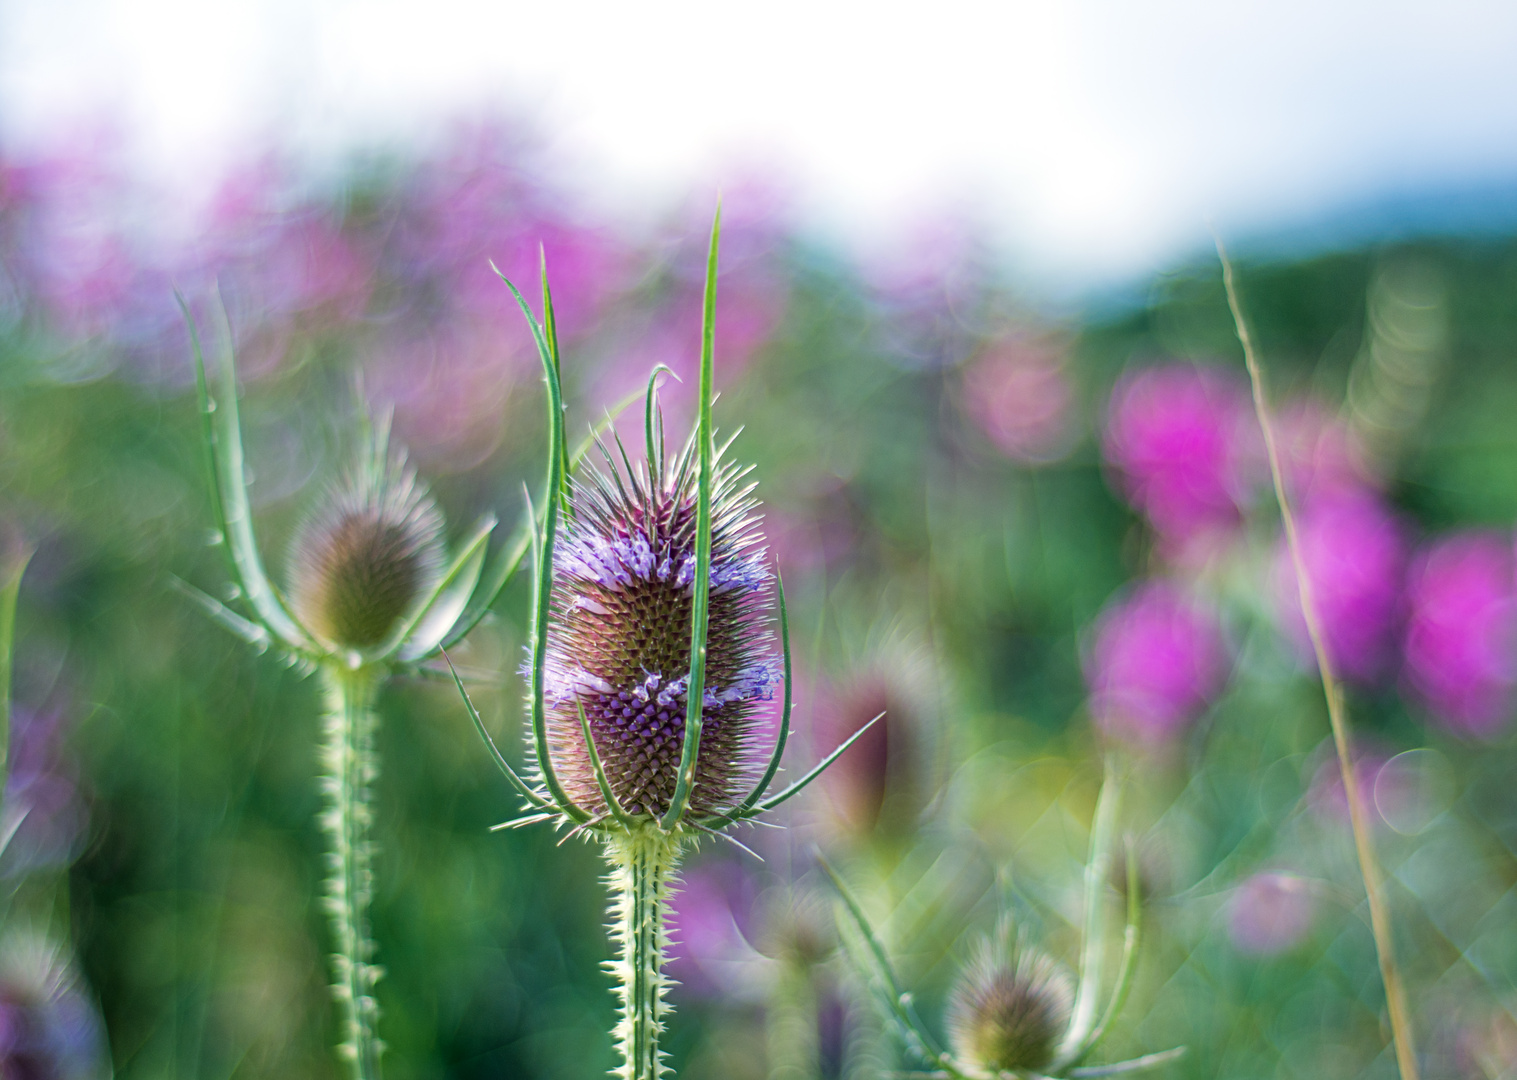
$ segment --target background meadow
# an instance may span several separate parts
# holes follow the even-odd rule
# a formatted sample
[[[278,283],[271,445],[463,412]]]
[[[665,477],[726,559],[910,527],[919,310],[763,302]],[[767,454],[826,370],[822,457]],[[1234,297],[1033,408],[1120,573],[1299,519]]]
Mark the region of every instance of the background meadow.
[[[1138,852],[1149,907],[1135,990],[1103,1053],[1111,1059],[1188,1043],[1173,1077],[1393,1077],[1380,981],[1335,765],[1217,262],[1199,255],[1060,315],[1022,295],[970,216],[945,215],[889,256],[846,255],[802,226],[783,189],[757,181],[728,189],[716,328],[717,421],[759,477],[767,536],[790,595],[799,705],[792,775],[881,709],[888,718],[790,809],[786,829],[743,832],[764,862],[712,843],[688,864],[677,914],[672,1060],[682,1078],[878,1077],[907,1064],[858,986],[812,854],[819,847],[857,884],[933,1025],[956,966],[1007,912],[1073,963],[1087,833],[1105,752],[1128,776],[1120,828]],[[524,326],[487,262],[528,283],[544,248],[558,301],[571,438],[665,363],[685,378],[665,390],[672,432],[691,417],[708,197],[702,193],[631,226],[556,180],[530,127],[481,120],[453,124],[425,150],[359,153],[318,174],[269,147],[228,170],[195,206],[178,205],[94,138],[0,156],[0,520],[35,551],[20,593],[8,813],[16,833],[0,864],[0,1061],[18,1077],[336,1077],[318,877],[315,682],[233,641],[173,586],[222,589],[178,288],[204,320],[224,302],[238,351],[255,514],[271,572],[282,580],[288,537],[351,452],[360,411],[393,409],[395,429],[457,532],[489,510],[513,526],[542,471],[542,386]],[[1517,804],[1510,791],[1517,656],[1517,307],[1517,241],[1432,232],[1300,257],[1274,256],[1266,237],[1239,244],[1242,296],[1261,348],[1332,653],[1342,668],[1426,1077],[1517,1075]],[[588,1077],[612,1064],[602,868],[594,849],[541,828],[489,832],[518,809],[446,681],[394,683],[382,702],[375,926],[391,1077]],[[492,731],[519,758],[527,588],[518,580],[456,657]]]

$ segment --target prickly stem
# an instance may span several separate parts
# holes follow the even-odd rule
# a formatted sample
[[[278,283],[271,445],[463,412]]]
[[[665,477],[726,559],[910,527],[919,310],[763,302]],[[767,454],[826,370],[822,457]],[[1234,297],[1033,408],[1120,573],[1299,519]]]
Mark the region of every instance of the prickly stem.
[[[667,940],[664,921],[680,853],[681,839],[653,826],[610,832],[606,840],[606,858],[611,865],[612,929],[620,950],[619,959],[608,965],[620,983],[618,991],[622,1004],[622,1016],[615,1032],[624,1063],[615,1075],[624,1080],[658,1080],[669,1073],[658,1044],[668,1006],[663,999],[668,981],[661,971]]]
[[[371,798],[379,761],[375,748],[376,715],[373,706],[379,682],[378,673],[368,668],[347,669],[330,662],[322,668],[326,702],[321,757],[321,785],[326,804],[321,820],[329,845],[326,857],[328,868],[324,901],[333,935],[333,994],[338,1007],[342,1038],[338,1050],[351,1080],[379,1080],[382,1045],[376,1034],[378,1009],[373,990],[382,970],[371,962],[375,947],[369,935],[368,910],[372,894]]]

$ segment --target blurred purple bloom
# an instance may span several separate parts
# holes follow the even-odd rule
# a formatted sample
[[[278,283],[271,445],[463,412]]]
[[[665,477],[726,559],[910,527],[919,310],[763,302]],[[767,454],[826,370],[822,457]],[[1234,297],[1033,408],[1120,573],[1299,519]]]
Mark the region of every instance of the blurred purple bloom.
[[[1085,667],[1091,710],[1098,725],[1109,734],[1143,743],[1159,743],[1178,736],[1209,705],[1226,681],[1229,663],[1223,632],[1216,618],[1167,582],[1154,581],[1108,604],[1098,619]]]
[[[530,141],[500,125],[487,123],[459,127],[442,156],[424,164],[405,210],[397,256],[413,287],[432,294],[433,302],[523,344],[519,317],[510,297],[489,265],[491,261],[528,295],[538,283],[540,250],[545,250],[552,276],[561,338],[571,340],[594,328],[601,308],[624,280],[630,264],[624,249],[607,230],[586,223],[536,179]]]
[[[136,287],[141,262],[121,226],[127,205],[127,182],[97,138],[84,138],[38,160],[14,164],[8,171],[5,196],[8,268],[17,276],[21,288],[53,328],[68,337],[87,338],[109,333],[126,315]]]
[[[1240,951],[1259,956],[1274,955],[1288,950],[1301,942],[1310,931],[1316,908],[1311,882],[1292,874],[1280,872],[1261,872],[1251,876],[1233,893],[1228,912],[1229,937]]]
[[[967,369],[963,378],[962,397],[964,409],[1001,452],[1018,463],[1035,464],[1055,461],[1070,449],[1073,433],[1074,390],[1065,365],[1064,351],[1048,340],[1011,337],[996,343]]]
[[[1489,737],[1503,727],[1510,716],[1517,673],[1517,606],[1513,577],[1513,555],[1509,538],[1492,533],[1467,533],[1440,540],[1418,558],[1409,576],[1407,599],[1409,612],[1404,647],[1406,681],[1437,722],[1461,735]]]
[[[62,710],[33,711],[17,707],[12,710],[12,739],[4,802],[6,817],[21,822],[5,851],[4,863],[8,874],[22,874],[40,869],[62,867],[71,862],[87,823],[87,817],[64,745],[64,714]]]
[[[106,1075],[102,1022],[57,946],[34,934],[13,931],[0,950],[0,1075],[9,1080],[93,1080]]]
[[[1133,506],[1145,514],[1164,539],[1182,543],[1202,533],[1231,528],[1240,520],[1240,506],[1247,496],[1247,470],[1254,427],[1243,382],[1221,370],[1181,363],[1145,368],[1122,377],[1114,388],[1108,412],[1103,454],[1118,472],[1121,489]]]
[[[761,957],[747,942],[743,924],[750,918],[758,887],[744,866],[730,860],[715,859],[701,863],[684,874],[682,884],[674,896],[668,919],[669,940],[667,971],[691,996],[712,997],[727,995],[751,980],[750,965]]]
[[[1406,562],[1406,545],[1401,524],[1375,493],[1361,488],[1326,492],[1307,501],[1298,514],[1298,534],[1302,558],[1311,582],[1314,602],[1329,657],[1340,675],[1359,682],[1372,682],[1384,676],[1392,660],[1401,612],[1401,594]],[[1275,592],[1277,614],[1304,664],[1311,664],[1312,650],[1304,619],[1291,555],[1282,536],[1276,553]]]

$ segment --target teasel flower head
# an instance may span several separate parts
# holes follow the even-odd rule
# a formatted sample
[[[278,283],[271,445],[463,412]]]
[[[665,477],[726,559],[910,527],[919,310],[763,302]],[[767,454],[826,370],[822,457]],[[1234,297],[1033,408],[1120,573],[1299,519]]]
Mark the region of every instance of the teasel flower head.
[[[983,943],[975,959],[965,968],[948,1001],[948,1025],[953,1053],[958,1061],[990,1077],[1002,1072],[1040,1071],[1052,1062],[1071,1019],[1074,1001],[1074,980],[1063,966],[1012,933],[1007,925],[991,940]]]
[[[331,649],[370,649],[384,642],[396,626],[435,586],[443,571],[443,520],[435,504],[400,454],[387,451],[380,439],[353,474],[327,492],[297,530],[291,549],[289,582],[294,613],[317,640]]]
[[[486,514],[469,532],[451,560],[445,555],[443,517],[399,449],[390,448],[388,417],[364,423],[365,432],[355,464],[341,482],[328,488],[298,528],[291,550],[288,598],[268,577],[256,539],[245,481],[236,374],[225,317],[219,321],[220,356],[209,377],[195,322],[181,298],[193,348],[214,524],[211,542],[226,551],[232,582],[228,604],[181,583],[181,588],[220,624],[261,650],[271,648],[305,671],[331,664],[386,672],[413,667],[462,639],[481,620],[525,555],[526,540],[484,566],[495,517]]]
[[[552,755],[566,789],[578,804],[596,814],[606,813],[579,716],[581,709],[615,800],[629,817],[661,817],[669,811],[677,783],[690,695],[690,629],[695,590],[698,494],[693,439],[683,454],[650,482],[646,473],[618,469],[607,453],[607,471],[590,473],[574,488],[573,511],[555,555],[553,612],[543,678]],[[688,809],[698,816],[717,814],[740,798],[756,772],[753,761],[758,728],[782,678],[770,618],[774,580],[758,530],[752,484],[742,483],[747,470],[717,461],[711,493],[711,535],[705,673],[700,705],[701,737]]]
[[[610,869],[611,933],[620,955],[611,965],[622,1007],[616,1031],[622,1080],[660,1080],[669,1072],[658,1043],[666,1014],[665,922],[683,848],[701,834],[731,838],[722,828],[767,812],[805,788],[853,742],[850,738],[802,778],[777,794],[767,795],[787,745],[791,709],[789,637],[782,584],[767,564],[746,470],[724,463],[712,427],[713,330],[720,217],[717,213],[707,261],[697,424],[683,451],[666,463],[655,370],[649,379],[644,408],[645,468],[637,470],[617,440],[622,469],[603,445],[606,469],[570,481],[574,460],[566,448],[554,313],[544,265],[542,322],[507,280],[537,345],[548,393],[548,471],[541,514],[528,507],[534,550],[535,588],[527,676],[536,783],[528,783],[503,756],[458,682],[473,721],[503,774],[531,809],[510,827],[549,821],[601,840]],[[766,767],[754,758],[766,706],[782,685],[777,731]],[[771,587],[779,621],[779,657],[768,618]]]

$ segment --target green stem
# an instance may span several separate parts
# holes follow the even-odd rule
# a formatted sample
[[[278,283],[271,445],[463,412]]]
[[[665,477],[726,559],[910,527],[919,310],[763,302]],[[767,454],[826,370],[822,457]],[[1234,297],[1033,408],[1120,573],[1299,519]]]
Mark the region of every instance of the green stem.
[[[668,982],[661,970],[667,941],[664,920],[680,853],[681,840],[655,827],[647,827],[613,832],[608,836],[605,854],[612,867],[611,875],[613,932],[620,947],[620,959],[611,966],[621,984],[618,990],[624,1012],[615,1032],[623,1059],[621,1070],[615,1074],[623,1080],[658,1080],[669,1073],[662,1060],[658,1040],[668,1008],[662,997]]]
[[[373,706],[380,679],[377,671],[367,667],[348,669],[329,663],[322,670],[326,699],[321,783],[327,806],[320,820],[328,838],[325,902],[335,944],[333,956],[333,992],[340,1014],[342,1040],[338,1048],[351,1080],[379,1080],[382,1045],[376,1034],[378,1007],[372,991],[382,969],[370,962],[375,948],[369,935],[368,909],[372,894],[371,797],[379,766],[374,737],[378,721]]]

